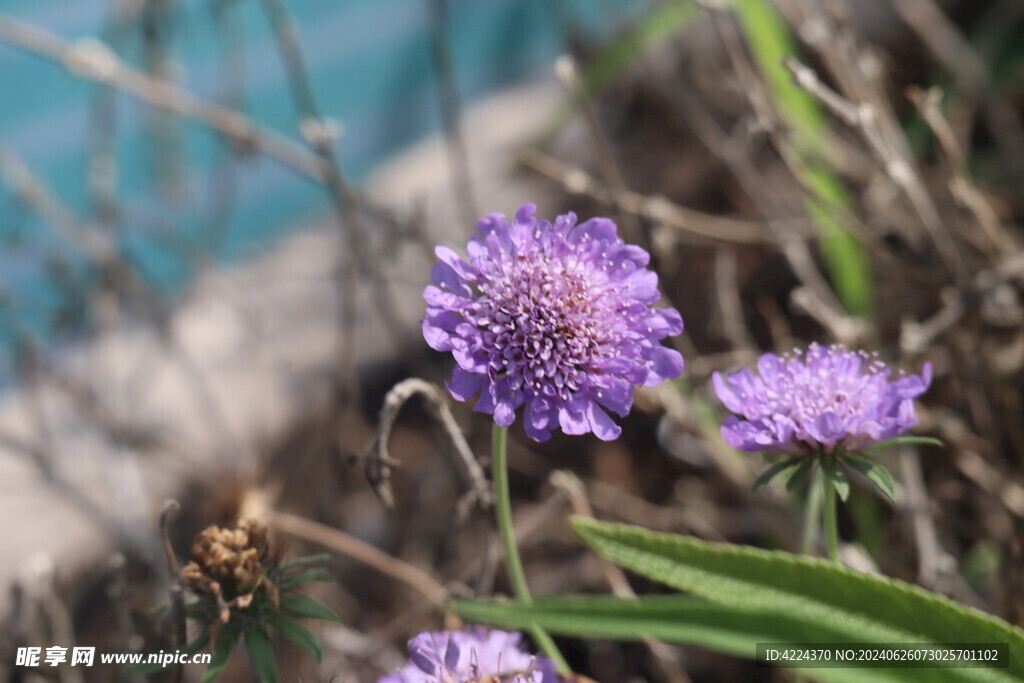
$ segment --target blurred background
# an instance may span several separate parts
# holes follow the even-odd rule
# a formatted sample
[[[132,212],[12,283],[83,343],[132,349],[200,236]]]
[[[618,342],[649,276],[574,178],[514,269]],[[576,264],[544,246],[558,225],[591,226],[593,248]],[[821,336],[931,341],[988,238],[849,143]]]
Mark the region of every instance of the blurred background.
[[[157,517],[165,498],[182,503],[170,527],[171,546],[183,561],[198,530],[252,516],[266,520],[289,555],[327,551],[336,585],[315,587],[346,623],[315,626],[326,650],[321,666],[284,642],[276,644],[283,680],[369,681],[401,664],[408,637],[443,623],[443,614],[424,593],[393,579],[394,566],[412,566],[453,595],[507,593],[489,512],[464,495],[480,485],[439,423],[437,403],[414,396],[396,417],[385,447],[377,431],[388,391],[411,376],[443,384],[453,361],[423,344],[418,321],[436,243],[462,250],[478,217],[535,202],[544,218],[566,212],[615,218],[623,236],[651,251],[666,303],[681,310],[688,330],[676,342],[688,369],[674,384],[643,390],[618,442],[563,437],[537,445],[513,429],[512,479],[528,576],[535,593],[609,592],[607,568],[575,541],[564,519],[572,510],[711,539],[798,550],[800,507],[781,488],[748,494],[764,460],[726,448],[717,434],[723,411],[708,388],[710,374],[752,364],[760,353],[831,341],[879,351],[885,361],[913,373],[933,362],[937,378],[922,403],[920,433],[939,437],[947,447],[908,447],[884,457],[900,484],[895,506],[862,481],[840,517],[846,562],[923,585],[1019,624],[1024,623],[1024,306],[1024,116],[1024,5],[1017,0],[558,0],[405,0],[302,3],[283,0],[8,0],[0,15],[0,514],[0,679],[16,681],[132,680],[114,668],[15,667],[20,645],[86,644],[102,652],[153,652],[170,647],[172,626],[151,608],[166,598],[170,578]],[[788,675],[694,649],[560,640],[574,669],[599,681],[725,681]],[[455,421],[486,468],[489,421],[452,404]],[[359,540],[385,551],[391,560],[365,563]],[[244,682],[251,676],[242,656],[223,677]],[[400,465],[381,468],[382,449]]]

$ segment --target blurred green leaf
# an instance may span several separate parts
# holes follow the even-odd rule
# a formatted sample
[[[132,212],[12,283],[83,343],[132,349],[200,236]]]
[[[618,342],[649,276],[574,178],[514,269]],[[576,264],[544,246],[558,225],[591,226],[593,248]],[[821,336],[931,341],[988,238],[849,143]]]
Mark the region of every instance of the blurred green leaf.
[[[889,447],[903,445],[925,445],[942,446],[945,444],[940,440],[932,437],[914,436],[899,436],[862,449],[868,452]]]
[[[303,557],[282,565],[276,570],[280,573],[288,572],[288,571],[313,564],[318,564],[327,562],[331,557],[327,554],[318,554]]]
[[[573,529],[596,552],[607,559],[648,578],[719,604],[745,608],[772,610],[782,616],[819,623],[835,632],[845,632],[850,642],[961,642],[1008,643],[1010,666],[1006,673],[1024,680],[1024,632],[1002,620],[907,583],[868,574],[819,559],[741,546],[709,543],[690,537],[657,533],[638,527],[605,523],[587,518],[573,517]],[[966,680],[1006,680],[1007,676],[988,669],[943,670],[944,681],[954,671]]]
[[[637,22],[624,36],[613,42],[591,61],[584,71],[582,77],[586,91],[592,93],[598,91],[636,62],[645,50],[674,35],[678,35],[697,15],[697,6],[693,0],[672,0],[657,5]]]
[[[281,614],[275,614],[268,618],[268,623],[290,641],[310,654],[319,662],[322,658],[322,649],[317,639],[312,632],[296,620]]]
[[[835,459],[831,457],[824,457],[821,464],[823,472],[827,481],[835,490],[843,502],[848,500],[850,491],[850,487],[848,479],[845,473],[837,463]]]
[[[891,500],[895,501],[895,484],[892,476],[886,467],[875,461],[861,455],[851,453],[843,456],[842,461],[863,474],[873,483]]]
[[[210,662],[202,677],[202,683],[211,683],[216,680],[226,667],[238,636],[238,629],[229,624],[221,628],[217,636],[216,643],[213,648]]]
[[[751,493],[755,493],[766,485],[777,476],[781,475],[789,470],[798,466],[798,460],[795,456],[777,463],[761,474],[755,481],[752,486]]]
[[[328,606],[311,598],[305,596],[293,594],[281,596],[281,609],[286,612],[292,615],[301,617],[321,619],[339,623],[343,623],[341,618]]]
[[[798,490],[805,485],[814,466],[817,459],[812,457],[803,457],[790,476],[786,484],[787,491],[793,492]]]
[[[820,233],[820,246],[840,300],[851,314],[870,318],[872,305],[871,266],[865,250],[836,217],[836,213],[848,213],[851,209],[852,203],[844,187],[827,166],[820,161],[822,149],[827,139],[827,120],[816,101],[806,92],[797,86],[783,63],[783,57],[797,55],[787,26],[768,0],[733,0],[733,5],[754,59],[769,86],[778,113],[791,130],[796,149],[803,162],[802,179],[813,195],[808,201],[808,210]]]
[[[278,679],[272,645],[267,635],[261,626],[250,626],[244,630],[244,642],[250,661],[259,683],[277,683]]]
[[[310,582],[334,582],[335,580],[332,576],[322,569],[313,568],[304,570],[288,576],[279,581],[278,586],[279,590],[285,590]]]

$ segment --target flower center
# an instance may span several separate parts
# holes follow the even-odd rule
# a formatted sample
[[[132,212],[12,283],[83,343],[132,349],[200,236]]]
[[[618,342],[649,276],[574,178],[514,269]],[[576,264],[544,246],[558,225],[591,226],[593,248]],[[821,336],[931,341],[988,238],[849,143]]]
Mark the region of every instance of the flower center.
[[[590,272],[570,253],[568,258],[560,258],[538,253],[524,253],[497,265],[480,285],[481,296],[476,303],[477,324],[482,330],[484,345],[490,350],[489,371],[492,381],[506,377],[514,391],[522,390],[566,398],[580,387],[588,370],[599,355],[602,341],[595,321],[601,307]]]

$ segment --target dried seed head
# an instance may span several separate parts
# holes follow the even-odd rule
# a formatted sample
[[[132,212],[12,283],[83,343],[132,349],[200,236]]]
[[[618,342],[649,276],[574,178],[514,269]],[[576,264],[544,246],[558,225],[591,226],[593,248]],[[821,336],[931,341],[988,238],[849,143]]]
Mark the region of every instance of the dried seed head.
[[[191,560],[181,571],[181,579],[187,589],[199,596],[215,596],[242,610],[252,603],[253,595],[265,582],[265,564],[269,555],[268,532],[266,526],[256,520],[244,520],[234,529],[225,529],[212,525],[199,534],[193,547]]]

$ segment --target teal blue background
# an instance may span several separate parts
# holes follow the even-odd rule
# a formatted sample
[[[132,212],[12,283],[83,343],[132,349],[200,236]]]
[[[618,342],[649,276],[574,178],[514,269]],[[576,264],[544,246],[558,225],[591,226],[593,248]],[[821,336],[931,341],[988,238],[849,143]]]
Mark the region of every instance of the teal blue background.
[[[279,238],[330,210],[323,188],[268,159],[250,158],[237,165],[237,199],[218,246],[211,245],[211,208],[228,152],[220,137],[199,125],[177,122],[182,190],[169,197],[154,171],[155,148],[150,111],[130,98],[118,95],[116,132],[119,216],[114,226],[117,242],[157,289],[170,294],[180,292],[190,277],[188,250],[213,250],[215,260],[241,260],[272,245]],[[336,146],[345,172],[358,181],[381,160],[440,126],[440,108],[431,40],[431,18],[427,0],[290,1],[321,115],[339,120],[344,131]],[[566,50],[567,33],[598,45],[649,2],[541,0],[449,0],[449,42],[463,106],[492,90],[550,71],[553,58]],[[85,219],[90,217],[87,184],[89,109],[96,87],[64,72],[59,66],[0,43],[0,136],[69,208]],[[0,284],[10,293],[0,325],[0,343],[11,338],[12,319],[46,337],[68,319],[88,329],[84,295],[94,274],[79,253],[0,185]],[[296,139],[296,115],[269,23],[258,0],[226,2],[242,32],[245,112],[266,126]],[[170,43],[179,85],[211,101],[223,97],[222,46],[211,0],[171,2]],[[71,39],[102,35],[111,2],[97,0],[7,1],[0,12]],[[134,24],[115,41],[120,57],[137,66],[141,62],[141,32]]]

